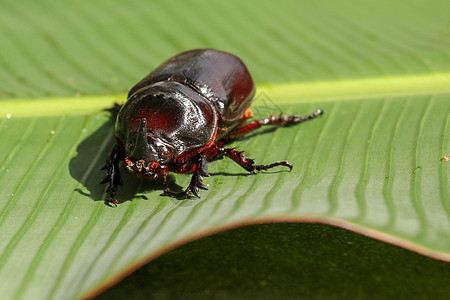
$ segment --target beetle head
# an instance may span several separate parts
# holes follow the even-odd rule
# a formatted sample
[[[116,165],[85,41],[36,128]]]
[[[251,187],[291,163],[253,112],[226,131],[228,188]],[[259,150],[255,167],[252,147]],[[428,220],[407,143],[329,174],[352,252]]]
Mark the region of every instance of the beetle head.
[[[147,121],[144,117],[140,122],[138,130],[135,135],[131,135],[126,147],[126,152],[127,156],[125,160],[127,165],[128,170],[134,173],[140,173],[155,178],[159,175],[163,174],[167,174],[168,170],[167,164],[173,157],[173,150],[151,134],[152,133],[147,131]]]

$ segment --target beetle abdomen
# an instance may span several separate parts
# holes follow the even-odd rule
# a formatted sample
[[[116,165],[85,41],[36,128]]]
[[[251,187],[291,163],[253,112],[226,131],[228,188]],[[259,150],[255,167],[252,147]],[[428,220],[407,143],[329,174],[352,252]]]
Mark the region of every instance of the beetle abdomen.
[[[186,85],[195,90],[213,103],[219,113],[221,125],[228,126],[239,118],[249,106],[254,95],[254,85],[250,74],[244,63],[237,57],[231,54],[212,49],[198,49],[184,52],[168,60],[134,86],[129,93],[129,97],[138,90],[150,84],[162,81],[175,81]]]

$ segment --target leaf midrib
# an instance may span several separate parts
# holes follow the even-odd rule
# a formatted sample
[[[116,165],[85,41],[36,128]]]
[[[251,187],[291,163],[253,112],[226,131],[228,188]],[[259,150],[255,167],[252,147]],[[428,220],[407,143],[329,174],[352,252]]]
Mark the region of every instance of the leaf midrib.
[[[284,104],[306,102],[311,102],[315,100],[326,101],[357,99],[411,95],[446,93],[450,92],[450,72],[439,73],[393,76],[364,78],[360,79],[344,79],[329,81],[296,82],[284,83],[262,83],[257,85],[257,94],[263,94],[272,99],[277,99],[277,103]],[[7,99],[0,101],[0,117],[32,117],[74,114],[83,114],[110,107],[114,103],[123,103],[127,95],[121,94],[113,95],[97,95],[66,97],[59,97],[24,99]]]

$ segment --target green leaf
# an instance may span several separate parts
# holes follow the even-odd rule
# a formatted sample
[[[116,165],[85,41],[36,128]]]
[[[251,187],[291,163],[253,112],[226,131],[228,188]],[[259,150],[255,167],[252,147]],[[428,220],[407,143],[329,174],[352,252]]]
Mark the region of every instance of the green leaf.
[[[450,261],[450,206],[448,172],[450,105],[450,22],[447,15],[450,4],[440,1],[339,1],[238,2],[234,1],[144,3],[139,1],[60,1],[24,1],[3,1],[0,13],[0,118],[0,233],[0,284],[3,297],[14,299],[72,299],[94,294],[146,262],[177,246],[203,236],[240,225],[267,222],[321,222],[339,226],[443,260]],[[319,107],[325,111],[324,116],[297,126],[285,128],[235,143],[260,164],[287,159],[295,166],[291,173],[281,168],[254,175],[247,174],[230,160],[210,163],[209,190],[201,193],[202,199],[177,200],[161,196],[164,186],[159,180],[151,181],[128,174],[124,175],[125,187],[117,194],[122,203],[116,209],[104,205],[105,186],[97,184],[104,175],[100,169],[113,145],[113,121],[103,109],[123,100],[128,89],[165,59],[181,51],[201,47],[212,47],[238,54],[249,67],[258,87],[254,110],[258,117],[269,113],[308,114]],[[189,183],[189,176],[172,175],[169,182],[171,188],[183,188]]]
[[[446,299],[450,291],[448,280],[450,276],[450,264],[432,259],[343,229],[322,224],[296,223],[276,223],[245,226],[219,233],[209,237],[197,240],[177,248],[159,257],[135,272],[115,286],[99,296],[97,300],[142,299],[160,298],[174,299],[318,299]]]

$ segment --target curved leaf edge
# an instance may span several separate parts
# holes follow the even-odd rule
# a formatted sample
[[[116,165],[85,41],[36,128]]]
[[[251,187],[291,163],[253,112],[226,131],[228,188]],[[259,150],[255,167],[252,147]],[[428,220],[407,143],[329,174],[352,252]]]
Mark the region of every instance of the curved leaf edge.
[[[398,237],[378,230],[360,225],[347,220],[327,216],[315,215],[305,215],[301,216],[277,216],[267,217],[237,221],[214,228],[209,229],[178,240],[146,256],[113,275],[94,285],[94,287],[86,292],[81,293],[75,299],[92,299],[113,286],[143,266],[157,258],[174,249],[199,239],[239,227],[269,223],[319,223],[338,227],[383,242],[391,244],[433,259],[450,262],[450,253],[443,252],[423,246],[403,238]]]

